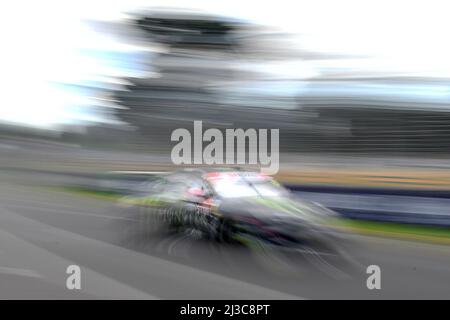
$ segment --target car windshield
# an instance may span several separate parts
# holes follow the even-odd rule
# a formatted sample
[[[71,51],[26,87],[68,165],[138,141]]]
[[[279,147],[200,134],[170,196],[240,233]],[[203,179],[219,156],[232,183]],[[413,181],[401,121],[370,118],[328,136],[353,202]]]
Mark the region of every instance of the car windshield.
[[[211,174],[207,176],[207,180],[209,181],[216,192],[220,197],[227,198],[258,197],[256,196],[275,197],[284,195],[288,192],[283,187],[274,180],[267,176],[253,173],[221,173],[219,174]]]

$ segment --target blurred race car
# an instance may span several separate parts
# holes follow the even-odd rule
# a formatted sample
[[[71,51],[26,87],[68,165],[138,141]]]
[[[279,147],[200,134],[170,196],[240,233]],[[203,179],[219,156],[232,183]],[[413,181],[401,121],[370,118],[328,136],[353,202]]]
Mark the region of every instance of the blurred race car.
[[[178,231],[188,229],[198,230],[209,238],[224,242],[258,243],[285,248],[296,248],[300,246],[333,247],[340,236],[336,234],[335,230],[327,226],[327,221],[336,217],[334,212],[318,204],[298,199],[290,192],[269,176],[260,173],[230,169],[187,169],[163,175],[159,175],[138,186],[132,195],[123,198],[122,202],[137,210],[139,214],[139,223],[145,232],[163,227]]]

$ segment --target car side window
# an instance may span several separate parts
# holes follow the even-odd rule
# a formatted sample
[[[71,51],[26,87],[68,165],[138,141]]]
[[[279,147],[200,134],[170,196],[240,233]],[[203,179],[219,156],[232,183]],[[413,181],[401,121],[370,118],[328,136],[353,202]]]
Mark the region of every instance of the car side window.
[[[207,197],[211,192],[210,190],[203,180],[196,178],[192,178],[191,176],[191,178],[184,180],[185,186],[184,192],[182,195],[183,198],[190,201],[203,201],[206,195]]]

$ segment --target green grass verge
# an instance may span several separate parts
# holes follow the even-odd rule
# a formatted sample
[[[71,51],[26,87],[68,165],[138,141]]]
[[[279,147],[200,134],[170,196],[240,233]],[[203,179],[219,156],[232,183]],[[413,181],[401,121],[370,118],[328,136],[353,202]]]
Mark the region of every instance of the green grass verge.
[[[348,219],[337,219],[330,222],[332,226],[354,232],[385,237],[391,237],[411,240],[428,241],[450,244],[450,228],[446,227],[429,226],[384,222],[368,221]]]
[[[104,191],[92,189],[81,187],[73,187],[67,186],[65,187],[59,187],[58,190],[84,195],[107,200],[113,200],[115,201],[123,197],[123,194],[117,192],[109,191]]]

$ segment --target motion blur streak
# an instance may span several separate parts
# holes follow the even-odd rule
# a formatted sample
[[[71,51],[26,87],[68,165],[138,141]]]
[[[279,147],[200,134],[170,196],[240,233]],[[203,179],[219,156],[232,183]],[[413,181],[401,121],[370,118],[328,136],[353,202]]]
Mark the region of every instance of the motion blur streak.
[[[43,0],[35,3],[19,1],[1,7],[0,14],[1,55],[0,61],[0,281],[0,298],[252,298],[259,299],[330,298],[450,298],[448,286],[443,279],[450,279],[450,75],[448,31],[450,27],[445,1],[325,1],[278,1],[264,4],[257,1],[151,1],[68,1]],[[260,169],[253,165],[223,168],[200,165],[175,166],[171,160],[173,130],[193,127],[194,121],[202,121],[203,129],[279,129],[279,169],[268,189],[283,195],[276,198],[245,176]],[[68,265],[80,265],[86,290],[66,290],[65,271]],[[173,214],[175,205],[182,227],[155,230],[155,213]],[[380,266],[383,289],[370,291],[365,287],[368,265]],[[334,249],[323,253],[314,246],[296,246],[311,235],[338,237],[323,241]],[[219,187],[207,179],[211,175],[244,179]],[[315,223],[323,211],[333,219]],[[233,233],[224,242],[224,228]],[[270,178],[251,174],[251,179],[262,180]],[[200,216],[201,224],[191,223]]]

